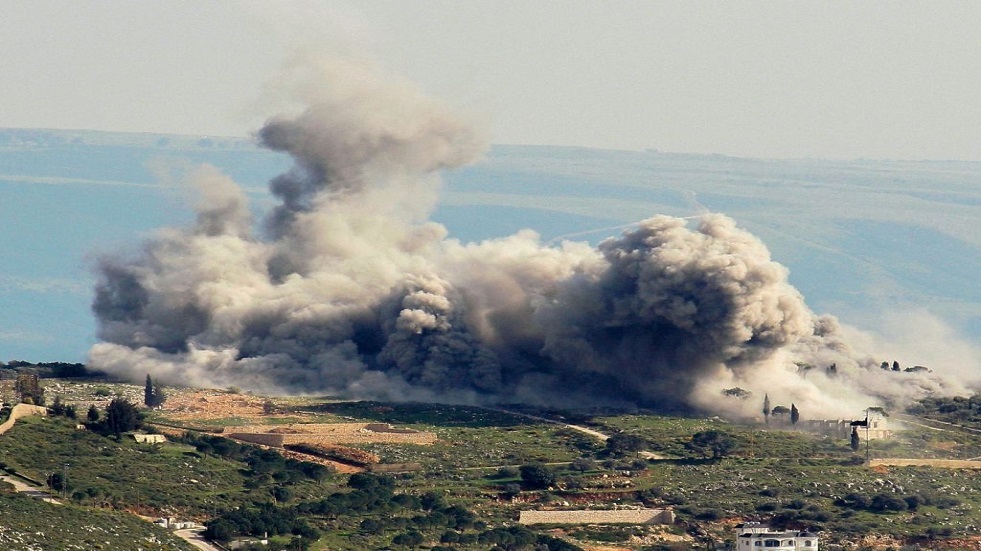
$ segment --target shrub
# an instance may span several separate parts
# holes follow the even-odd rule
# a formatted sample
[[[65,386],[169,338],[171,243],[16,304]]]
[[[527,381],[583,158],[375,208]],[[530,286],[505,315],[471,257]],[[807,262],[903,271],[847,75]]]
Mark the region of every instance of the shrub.
[[[506,484],[502,489],[502,496],[508,498],[512,498],[520,494],[521,488],[519,484],[511,483],[513,484]]]
[[[292,492],[287,488],[283,486],[276,486],[273,491],[273,496],[277,502],[284,503],[290,500],[292,496]]]
[[[882,512],[888,511],[897,512],[908,510],[908,505],[903,499],[885,494],[878,494],[872,498],[869,508],[871,511]]]
[[[835,505],[855,510],[863,510],[868,509],[871,504],[871,499],[861,494],[855,493],[850,493],[842,498],[836,500]]]
[[[527,488],[534,489],[545,489],[554,485],[556,480],[554,472],[544,465],[540,464],[527,464],[520,467],[520,475],[523,483]]]
[[[611,455],[616,456],[621,456],[629,452],[634,452],[643,450],[647,447],[647,443],[644,439],[637,436],[620,432],[610,436],[606,441],[606,452]]]
[[[961,503],[958,499],[947,496],[934,496],[929,499],[927,504],[932,505],[940,509],[946,509],[950,508],[955,507]]]
[[[416,531],[410,531],[396,535],[392,540],[392,544],[409,547],[414,547],[419,545],[423,542],[423,538],[422,534]]]
[[[720,519],[724,516],[720,511],[713,509],[708,509],[699,511],[694,515],[696,519],[704,521],[716,521]]]
[[[784,505],[785,508],[790,509],[797,510],[801,510],[805,508],[807,504],[802,500],[796,499]]]
[[[569,466],[570,470],[584,472],[596,469],[596,463],[592,459],[584,457],[580,457],[573,459]]]
[[[902,499],[906,502],[908,510],[914,511],[918,509],[919,505],[923,503],[922,497],[915,495],[911,495],[913,496],[908,496]]]

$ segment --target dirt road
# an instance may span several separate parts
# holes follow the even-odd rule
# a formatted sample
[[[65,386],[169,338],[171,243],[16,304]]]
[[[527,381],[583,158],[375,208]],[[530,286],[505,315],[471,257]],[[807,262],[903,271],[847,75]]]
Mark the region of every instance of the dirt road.
[[[183,539],[197,548],[206,551],[222,551],[222,549],[211,544],[201,536],[202,529],[184,529],[174,531],[175,535]]]
[[[921,427],[939,431],[960,431],[976,434],[981,434],[981,430],[974,428],[947,422],[904,414],[892,414],[899,420],[904,423],[915,425]]]
[[[606,442],[610,438],[609,435],[587,427],[562,422],[521,412],[503,409],[495,409],[493,410],[515,415],[517,415],[551,424],[559,425],[591,436],[597,438],[602,442]],[[647,451],[642,451],[638,454],[643,458],[656,460],[667,459],[665,456]]]
[[[0,475],[0,479],[13,485],[16,491],[35,498],[41,499],[46,502],[60,505],[63,503],[53,495],[41,489],[27,483],[15,477],[8,475]]]

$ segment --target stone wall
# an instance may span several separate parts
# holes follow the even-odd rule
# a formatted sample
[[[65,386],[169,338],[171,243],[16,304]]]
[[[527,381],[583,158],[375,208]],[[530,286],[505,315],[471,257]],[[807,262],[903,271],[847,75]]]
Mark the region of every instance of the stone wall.
[[[942,468],[949,468],[960,469],[964,468],[971,469],[981,469],[981,461],[963,460],[935,459],[917,459],[895,458],[886,458],[882,459],[872,459],[869,466],[926,466]]]
[[[412,462],[408,463],[380,463],[370,464],[368,467],[369,472],[378,473],[397,473],[421,471],[425,468],[421,463]]]
[[[223,432],[223,436],[252,443],[274,447],[282,447],[284,443],[284,435],[280,434],[260,433],[241,433],[235,432],[231,433]]]
[[[14,425],[17,419],[34,415],[47,415],[47,407],[25,404],[17,404],[12,409],[9,417],[7,421],[0,425],[0,434],[4,433]]]
[[[222,434],[237,439],[273,446],[281,446],[285,444],[305,444],[318,445],[384,443],[399,444],[433,444],[438,439],[434,433],[407,429],[398,429],[386,424],[372,423],[337,423],[335,424],[309,424],[263,425],[232,427],[224,427]]]
[[[368,423],[363,427],[367,430],[377,432],[399,434],[411,434],[420,432],[413,429],[403,428],[396,428],[389,424],[385,423]]]
[[[284,435],[284,443],[334,444],[350,444],[348,445],[375,443],[404,444],[414,444],[427,445],[435,443],[437,439],[435,434],[426,432],[400,433],[385,433],[369,431],[355,433],[338,433],[290,434]]]
[[[669,509],[639,509],[637,510],[580,510],[528,511],[520,511],[519,523],[527,525],[534,524],[674,524],[674,512]]]

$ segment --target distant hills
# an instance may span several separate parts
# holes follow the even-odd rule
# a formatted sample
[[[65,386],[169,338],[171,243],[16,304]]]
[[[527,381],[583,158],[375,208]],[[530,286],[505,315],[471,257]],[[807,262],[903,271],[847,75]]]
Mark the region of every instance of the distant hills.
[[[707,211],[726,213],[768,245],[774,258],[791,269],[791,279],[816,312],[836,314],[846,322],[872,329],[884,318],[925,311],[939,318],[976,344],[981,333],[981,162],[776,160],[539,146],[494,146],[481,163],[445,174],[445,190],[433,219],[446,225],[452,237],[467,241],[499,237],[530,227],[546,241],[579,240],[595,243],[634,222],[653,215],[691,216]],[[245,187],[259,215],[272,204],[265,183],[291,164],[283,155],[256,148],[248,139],[51,130],[0,129],[0,254],[0,360],[82,361],[95,336],[89,309],[92,282],[87,265],[97,252],[138,246],[138,237],[165,226],[189,221],[188,194],[170,175],[173,167],[212,163]]]

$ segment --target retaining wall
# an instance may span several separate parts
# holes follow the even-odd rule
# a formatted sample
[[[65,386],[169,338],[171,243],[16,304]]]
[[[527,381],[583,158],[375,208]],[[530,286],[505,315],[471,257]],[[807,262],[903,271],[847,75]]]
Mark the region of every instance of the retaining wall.
[[[981,469],[981,461],[959,460],[929,459],[886,458],[882,459],[872,459],[869,466],[926,466],[944,468],[958,468]]]
[[[425,467],[420,463],[412,462],[410,463],[377,463],[368,465],[369,472],[378,473],[396,473],[422,471]]]
[[[309,424],[263,425],[232,427],[224,427],[222,434],[230,437],[271,446],[281,446],[285,444],[309,444],[314,445],[384,443],[401,444],[433,444],[438,439],[434,433],[405,429],[398,429],[386,424],[370,423],[339,423],[337,424]]]
[[[274,447],[282,447],[284,443],[284,435],[280,434],[260,433],[223,433],[223,436],[239,440],[262,445]]]
[[[637,510],[582,510],[520,511],[519,523],[527,525],[534,524],[673,524],[675,519],[673,511],[669,509],[641,509]]]
[[[7,421],[0,425],[0,434],[2,434],[9,430],[15,423],[17,419],[34,415],[47,415],[47,407],[25,404],[17,404],[12,409],[9,417]]]

